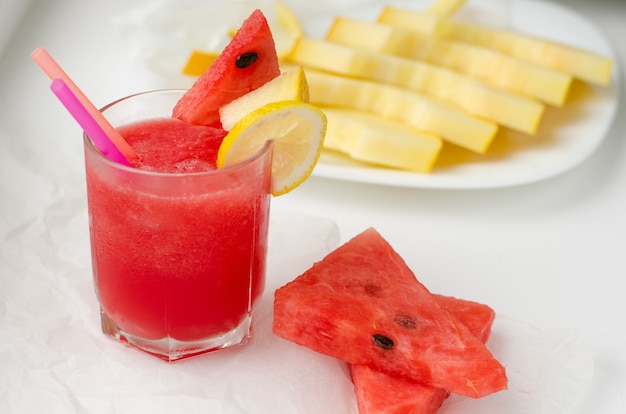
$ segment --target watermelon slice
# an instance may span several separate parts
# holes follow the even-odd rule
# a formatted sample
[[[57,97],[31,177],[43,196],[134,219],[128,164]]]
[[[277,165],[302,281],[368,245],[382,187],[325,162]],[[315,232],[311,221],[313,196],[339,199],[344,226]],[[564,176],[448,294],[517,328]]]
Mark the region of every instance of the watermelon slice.
[[[432,414],[436,413],[450,393],[446,390],[422,385],[406,378],[390,375],[372,368],[366,365],[350,365],[350,371],[354,386],[359,414]]]
[[[482,342],[455,318],[439,305],[435,297],[418,281],[402,259],[375,229],[368,229],[332,252],[299,277],[275,292],[273,333],[283,338],[353,364],[368,365],[377,370],[406,377],[423,384],[476,398],[506,389],[507,380],[504,368],[493,356]]]
[[[475,302],[442,295],[434,295],[439,305],[448,311],[464,325],[468,328],[472,335],[478,338],[481,342],[486,343],[491,333],[491,327],[495,317],[495,312],[489,306]]]
[[[233,38],[205,73],[200,77],[196,81],[173,108],[173,116],[187,123],[217,127],[221,127],[219,113],[219,108],[239,97],[261,86],[280,74],[278,59],[275,48],[275,44],[266,18],[260,10],[256,9],[244,22]]]
[[[359,410],[359,414],[435,414],[449,394],[448,390],[426,386],[403,377],[393,376],[376,370],[366,365],[351,365],[350,369]],[[446,296],[435,295],[438,303],[469,329],[471,333],[484,343],[488,339],[495,316],[495,312],[488,306],[474,302],[462,300]]]

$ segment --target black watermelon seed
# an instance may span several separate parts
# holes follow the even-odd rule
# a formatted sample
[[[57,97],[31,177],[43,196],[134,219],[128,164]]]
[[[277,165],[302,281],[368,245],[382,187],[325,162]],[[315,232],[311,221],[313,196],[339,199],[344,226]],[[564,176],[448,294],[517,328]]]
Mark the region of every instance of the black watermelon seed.
[[[242,54],[238,56],[235,63],[237,68],[245,68],[249,66],[255,62],[258,58],[258,54],[255,52],[248,52]]]
[[[375,344],[379,347],[386,350],[391,349],[394,347],[394,343],[392,339],[391,339],[386,336],[379,334],[374,334],[372,338]]]

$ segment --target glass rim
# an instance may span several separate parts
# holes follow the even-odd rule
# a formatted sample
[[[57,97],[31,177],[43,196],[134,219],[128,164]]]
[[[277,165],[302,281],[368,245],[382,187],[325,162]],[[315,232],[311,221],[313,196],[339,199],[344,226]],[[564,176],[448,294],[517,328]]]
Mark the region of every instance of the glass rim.
[[[83,139],[85,148],[94,153],[97,158],[109,167],[134,174],[155,177],[196,177],[201,176],[216,175],[233,171],[243,168],[253,163],[265,154],[273,145],[273,141],[269,140],[255,153],[249,157],[235,164],[221,168],[210,170],[180,173],[168,172],[151,171],[124,165],[110,159],[100,152],[88,135],[83,130]],[[180,93],[184,93],[185,89],[156,89],[132,94],[118,99],[100,108],[100,112],[104,113],[108,109],[124,101],[140,96],[152,94]]]

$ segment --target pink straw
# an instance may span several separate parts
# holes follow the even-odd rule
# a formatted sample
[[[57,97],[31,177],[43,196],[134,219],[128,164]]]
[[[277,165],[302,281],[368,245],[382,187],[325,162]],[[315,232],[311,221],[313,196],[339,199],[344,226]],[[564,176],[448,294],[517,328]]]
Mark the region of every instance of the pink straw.
[[[85,95],[44,48],[40,47],[31,52],[31,58],[38,64],[51,80],[62,79],[67,87],[71,89],[72,93],[86,110],[89,114],[97,123],[108,138],[124,156],[126,160],[134,160],[138,158],[137,154],[128,144],[119,133]],[[92,138],[90,134],[87,134]]]
[[[51,89],[65,107],[79,124],[95,145],[105,157],[124,165],[131,166],[130,162],[126,158],[112,142],[100,126],[78,99],[63,79],[54,79],[51,85]]]

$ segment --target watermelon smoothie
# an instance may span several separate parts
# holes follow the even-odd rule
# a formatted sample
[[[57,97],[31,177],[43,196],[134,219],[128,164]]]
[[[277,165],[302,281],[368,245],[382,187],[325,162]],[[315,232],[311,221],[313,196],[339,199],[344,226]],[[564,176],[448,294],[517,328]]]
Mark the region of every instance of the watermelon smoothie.
[[[166,360],[171,361],[245,342],[250,334],[252,311],[264,288],[270,194],[271,144],[249,160],[232,167],[216,170],[215,163],[218,147],[225,132],[212,128],[188,125],[171,117],[171,110],[183,92],[178,91],[158,91],[131,96],[110,105],[102,111],[141,157],[132,169],[106,159],[85,137],[85,158],[90,234],[95,288],[101,309],[102,328],[104,333]]]

